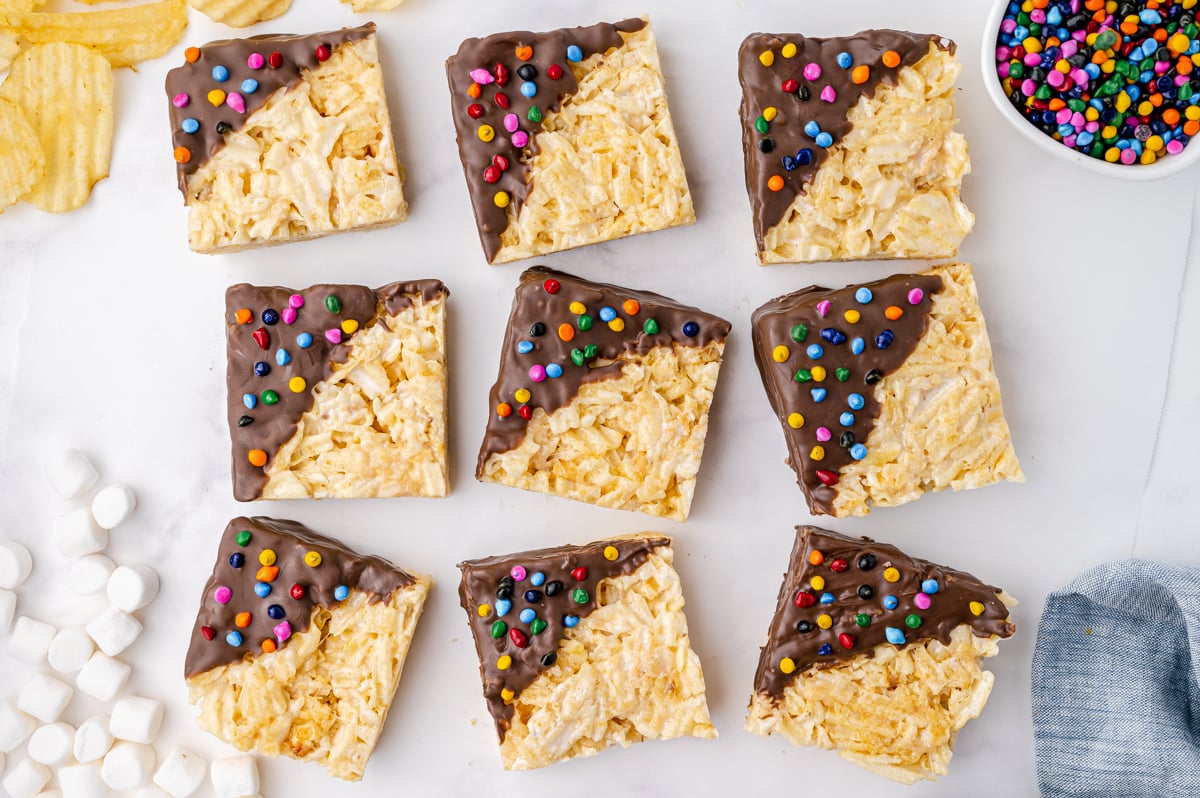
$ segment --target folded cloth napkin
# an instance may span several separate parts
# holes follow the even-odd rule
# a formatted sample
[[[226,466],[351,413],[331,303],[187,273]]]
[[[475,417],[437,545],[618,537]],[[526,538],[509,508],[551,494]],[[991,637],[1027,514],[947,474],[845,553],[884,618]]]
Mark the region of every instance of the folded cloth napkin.
[[[1039,786],[1044,797],[1197,798],[1200,788],[1200,569],[1134,559],[1107,563],[1086,572],[1048,597],[1039,628],[1032,668],[1032,705]]]

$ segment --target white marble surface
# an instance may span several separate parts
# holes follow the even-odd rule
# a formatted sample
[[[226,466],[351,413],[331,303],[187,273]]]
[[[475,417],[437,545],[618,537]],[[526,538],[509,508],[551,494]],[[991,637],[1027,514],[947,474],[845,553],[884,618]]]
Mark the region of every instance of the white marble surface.
[[[244,511],[294,518],[437,579],[381,743],[361,785],[341,784],[317,768],[285,761],[263,763],[264,796],[536,794],[719,795],[760,788],[886,796],[1022,796],[1036,793],[1029,705],[1029,665],[1043,596],[1089,565],[1134,552],[1186,563],[1197,562],[1191,466],[1200,437],[1194,419],[1200,396],[1200,281],[1183,278],[1195,173],[1157,184],[1132,185],[1078,171],[1041,153],[1009,129],[983,93],[977,59],[984,9],[982,2],[861,0],[854,3],[613,1],[478,3],[408,0],[399,11],[378,15],[400,157],[408,168],[409,222],[387,230],[216,258],[187,253],[184,210],[175,187],[161,79],[183,52],[117,75],[117,135],[111,172],[84,209],[59,217],[18,206],[0,218],[0,533],[32,545],[35,573],[20,595],[19,611],[60,624],[83,621],[98,608],[70,601],[64,580],[67,565],[46,539],[52,518],[62,510],[41,473],[41,461],[55,447],[75,444],[93,456],[105,479],[135,485],[140,503],[134,519],[113,533],[110,553],[121,562],[149,561],[164,575],[161,597],[142,615],[147,631],[127,654],[136,667],[130,689],[168,702],[162,743],[179,742],[213,758],[232,750],[194,729],[181,674],[190,625],[218,536],[228,518]],[[861,520],[827,522],[838,531],[873,536],[971,571],[1019,596],[1018,634],[991,663],[997,683],[986,712],[960,736],[950,777],[909,791],[822,753],[740,730],[757,658],[796,525],[809,520],[751,358],[748,313],[767,298],[811,283],[844,284],[909,268],[907,264],[756,267],[742,179],[735,52],[742,37],[755,29],[831,36],[873,26],[938,31],[959,40],[964,64],[959,110],[975,163],[965,193],[979,220],[961,255],[974,263],[1013,434],[1029,483],[929,498]],[[520,266],[488,268],[481,257],[453,141],[442,63],[463,37],[514,28],[542,29],[646,12],[654,19],[699,221],[693,226],[543,259],[568,271],[669,294],[730,318],[734,322],[691,521],[679,525],[476,483],[472,476],[502,329]],[[223,288],[234,280],[302,286],[317,281],[381,283],[439,276],[451,287],[452,496],[448,499],[237,504],[231,497],[224,411]],[[460,559],[641,530],[674,534],[695,647],[703,661],[719,741],[652,743],[526,774],[502,774],[456,587]],[[332,0],[305,0],[284,17],[253,32],[320,30],[357,20]],[[30,670],[0,653],[0,697],[16,691]],[[186,45],[230,35],[193,13]],[[95,705],[77,697],[68,718],[78,723]]]

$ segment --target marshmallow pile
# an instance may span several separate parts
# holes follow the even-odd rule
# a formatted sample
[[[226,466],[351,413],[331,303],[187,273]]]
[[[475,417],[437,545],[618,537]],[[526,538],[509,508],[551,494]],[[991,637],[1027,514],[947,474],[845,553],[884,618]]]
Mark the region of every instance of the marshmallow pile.
[[[111,484],[96,490],[87,504],[65,512],[53,523],[52,536],[57,549],[71,561],[65,582],[73,592],[87,597],[104,592],[108,604],[83,626],[56,626],[17,613],[17,590],[29,577],[35,564],[29,548],[16,540],[0,539],[0,638],[7,636],[7,656],[42,668],[12,696],[0,700],[0,785],[11,798],[109,798],[116,794],[147,798],[188,798],[199,790],[210,770],[206,760],[187,750],[174,746],[160,756],[154,748],[165,710],[159,700],[122,693],[133,669],[118,657],[138,639],[144,627],[134,614],[154,601],[160,586],[158,574],[146,564],[117,564],[104,554],[110,533],[128,519],[136,507],[136,495],[127,485]],[[98,483],[99,473],[84,453],[70,448],[57,454],[45,467],[50,483],[63,500],[79,500]],[[211,767],[211,782],[218,798],[258,798],[259,780],[255,756],[239,755],[216,760]],[[62,720],[77,691],[107,705],[107,713],[91,717],[74,726]]]

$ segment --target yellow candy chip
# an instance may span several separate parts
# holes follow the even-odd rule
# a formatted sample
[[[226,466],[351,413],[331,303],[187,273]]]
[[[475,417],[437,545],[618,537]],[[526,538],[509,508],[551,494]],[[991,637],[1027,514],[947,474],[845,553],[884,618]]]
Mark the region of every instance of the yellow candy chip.
[[[290,390],[294,393],[302,393],[306,388],[306,382],[303,377],[295,376],[290,379],[288,383],[289,390]]]
[[[817,461],[822,461],[825,455],[825,451],[823,447],[819,445],[816,445],[810,451],[810,459]]]
[[[977,601],[973,601],[969,603],[969,609],[972,614],[976,616],[982,615],[985,610],[985,605]]]
[[[570,312],[577,315],[583,314],[587,312],[586,306],[582,303],[577,301],[570,302],[569,308]]]
[[[1189,106],[1185,112],[1185,117],[1189,120],[1194,120],[1192,121],[1200,120],[1200,106]]]
[[[773,349],[772,356],[775,362],[783,363],[787,361],[790,356],[790,351],[788,347],[784,345],[778,345]]]
[[[897,568],[889,567],[884,572],[884,577],[887,582],[894,583],[900,579],[900,574]]]
[[[486,143],[492,141],[495,136],[495,129],[489,125],[483,124],[477,130],[477,135],[480,140]]]
[[[795,661],[786,657],[780,660],[779,667],[780,671],[785,674],[790,674],[796,671]]]
[[[493,199],[496,206],[501,208],[505,208],[509,205],[510,199],[508,194],[504,191],[500,191],[495,194]]]
[[[851,324],[855,324],[861,319],[861,315],[859,311],[855,309],[848,309],[843,315],[846,322]]]
[[[815,590],[821,590],[825,587],[825,582],[824,578],[818,575],[813,577],[810,582],[811,587]]]
[[[506,703],[512,701],[515,696],[515,692],[508,688],[503,688],[501,692],[501,697]]]
[[[503,655],[498,658],[496,664],[497,670],[506,670],[510,668],[512,663],[512,658],[508,655]]]
[[[817,620],[817,625],[822,629],[829,629],[832,625],[832,618],[827,614],[821,614]]]
[[[609,545],[604,548],[603,555],[606,560],[615,561],[619,555],[619,551],[615,546]]]
[[[259,561],[262,566],[271,566],[275,564],[277,556],[273,549],[264,549],[259,556]]]
[[[762,113],[763,118],[768,122],[774,121],[778,113],[778,108],[771,106],[764,109]]]
[[[316,567],[320,565],[322,561],[322,557],[320,553],[316,551],[310,550],[305,554],[304,559],[305,564],[310,567]]]
[[[774,53],[770,50],[765,50],[759,56],[759,60],[762,65],[766,67],[771,67],[774,62]]]
[[[531,397],[530,390],[522,388],[514,392],[514,397],[517,402],[522,403],[528,402]]]
[[[796,44],[788,42],[781,49],[781,55],[785,58],[791,58],[795,56],[797,51]]]
[[[491,613],[492,610],[491,605],[485,603],[478,606],[477,610],[479,617],[488,617]]]
[[[797,412],[792,412],[787,418],[787,422],[790,427],[794,429],[799,429],[803,427],[805,422],[804,416]]]
[[[342,331],[347,334],[352,334],[358,330],[359,326],[359,321],[352,319],[347,319],[342,321],[341,326]]]
[[[823,381],[827,375],[826,368],[819,366],[814,366],[810,371],[814,381],[819,382]]]
[[[218,107],[222,105],[225,101],[227,96],[223,90],[219,89],[213,89],[207,93],[207,98],[211,105]]]
[[[624,320],[618,317],[608,322],[608,325],[611,330],[615,332],[622,332],[625,328],[625,324]]]

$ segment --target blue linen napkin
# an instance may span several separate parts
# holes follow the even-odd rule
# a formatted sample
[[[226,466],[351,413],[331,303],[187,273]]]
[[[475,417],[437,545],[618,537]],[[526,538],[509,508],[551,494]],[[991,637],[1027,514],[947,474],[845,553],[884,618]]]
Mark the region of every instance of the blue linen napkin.
[[[1200,569],[1128,558],[1091,569],[1048,597],[1039,627],[1032,668],[1032,705],[1039,786],[1044,797],[1133,798],[1197,798],[1200,787]]]

